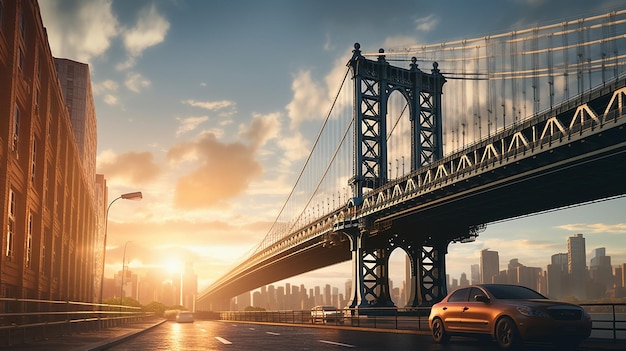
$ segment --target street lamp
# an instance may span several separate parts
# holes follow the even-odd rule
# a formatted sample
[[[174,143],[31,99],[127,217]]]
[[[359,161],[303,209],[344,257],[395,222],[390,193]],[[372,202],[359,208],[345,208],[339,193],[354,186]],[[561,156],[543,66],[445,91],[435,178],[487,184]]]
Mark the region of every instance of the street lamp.
[[[100,279],[100,290],[99,303],[102,304],[103,292],[104,272],[106,252],[106,247],[108,224],[108,216],[109,210],[113,204],[119,199],[132,200],[142,200],[142,192],[132,192],[123,194],[110,202],[107,208],[105,216],[105,233],[103,243],[102,269]]]

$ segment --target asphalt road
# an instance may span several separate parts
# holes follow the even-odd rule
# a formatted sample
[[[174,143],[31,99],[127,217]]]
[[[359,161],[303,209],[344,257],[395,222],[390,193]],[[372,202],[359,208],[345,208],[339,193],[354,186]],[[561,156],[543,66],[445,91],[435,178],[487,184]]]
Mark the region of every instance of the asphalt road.
[[[465,351],[470,350],[499,350],[493,342],[476,340],[469,338],[453,337],[449,344],[440,345],[433,343],[430,335],[381,332],[357,330],[336,329],[330,326],[320,328],[238,323],[211,321],[197,321],[193,323],[180,324],[173,322],[167,322],[108,350],[267,350],[275,351],[290,350],[342,350],[353,349],[365,351],[404,350],[418,350],[422,351],[443,350]],[[525,345],[524,350],[540,351],[555,350],[555,348],[547,345]]]

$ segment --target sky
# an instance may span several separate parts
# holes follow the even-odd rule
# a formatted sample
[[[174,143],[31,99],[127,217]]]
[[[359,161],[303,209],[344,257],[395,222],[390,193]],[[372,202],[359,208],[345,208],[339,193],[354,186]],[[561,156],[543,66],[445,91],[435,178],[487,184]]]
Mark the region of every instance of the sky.
[[[125,246],[129,269],[140,274],[149,270],[166,271],[177,264],[191,263],[198,278],[199,289],[205,288],[248,255],[266,235],[291,189],[312,145],[314,134],[320,128],[331,101],[330,85],[335,87],[357,41],[364,52],[472,38],[589,16],[624,8],[622,1],[550,0],[467,1],[463,0],[424,1],[248,0],[232,1],[168,0],[38,0],[53,56],[89,63],[98,123],[97,172],[106,176],[110,200],[126,192],[142,191],[142,201],[117,201],[109,211],[105,278],[121,270]],[[585,236],[588,261],[594,248],[604,247],[614,266],[626,262],[626,198],[488,225],[475,243],[449,245],[447,272],[456,279],[464,272],[469,276],[471,264],[477,264],[480,249],[499,250],[501,270],[514,257],[527,266],[545,268],[554,253],[567,252],[567,238],[581,232]],[[342,288],[352,272],[347,262],[287,280],[293,284],[305,284],[309,289],[321,281]],[[393,251],[390,276],[398,287],[404,275],[401,252]]]

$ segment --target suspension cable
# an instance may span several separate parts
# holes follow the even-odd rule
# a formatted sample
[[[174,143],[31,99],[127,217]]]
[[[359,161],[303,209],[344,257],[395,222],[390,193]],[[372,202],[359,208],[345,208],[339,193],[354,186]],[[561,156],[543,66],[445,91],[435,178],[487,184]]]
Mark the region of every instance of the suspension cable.
[[[348,66],[345,73],[341,84],[330,108],[322,125],[311,150],[297,178],[295,183],[290,192],[286,200],[283,204],[277,216],[265,237],[261,242],[255,251],[256,253],[260,247],[264,244],[266,239],[271,235],[272,231],[275,227],[279,220],[289,201],[292,197],[296,189],[297,185],[300,181],[304,173],[321,138],[322,133],[330,118],[331,114],[338,99],[347,77],[350,69]],[[309,199],[308,205],[311,200]],[[319,183],[317,187],[319,188]]]

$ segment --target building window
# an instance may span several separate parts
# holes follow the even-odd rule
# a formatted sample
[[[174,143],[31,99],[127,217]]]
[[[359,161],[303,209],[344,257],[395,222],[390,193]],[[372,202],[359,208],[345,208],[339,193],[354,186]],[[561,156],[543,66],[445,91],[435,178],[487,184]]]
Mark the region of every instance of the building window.
[[[37,114],[39,113],[39,109],[40,91],[38,87],[37,87],[35,91],[35,100],[34,102],[35,106],[35,110]]]
[[[47,265],[46,258],[46,244],[48,237],[48,230],[47,227],[44,231],[43,235],[44,235],[42,243],[41,256],[41,262],[39,266],[39,271],[45,276],[47,276],[46,263]]]
[[[20,47],[18,50],[18,67],[20,71],[23,71],[24,61],[24,54],[22,49]]]
[[[26,244],[25,265],[26,269],[31,267],[32,255],[32,245],[33,239],[32,241],[33,225],[33,217],[32,213],[29,213],[28,224],[27,240]]]
[[[12,143],[13,151],[17,151],[18,147],[19,138],[20,126],[20,112],[17,104],[15,104],[14,108],[13,129],[13,139]]]
[[[37,147],[37,143],[36,139],[33,139],[31,155],[31,184],[35,185],[36,165]]]
[[[12,189],[9,192],[9,202],[8,207],[9,211],[8,215],[7,232],[7,236],[5,252],[5,256],[12,258],[14,254],[14,248],[15,226],[15,194]]]
[[[51,277],[53,281],[57,281],[57,272],[58,270],[56,266],[57,266],[56,253],[56,249],[54,245],[52,247],[51,267]]]

